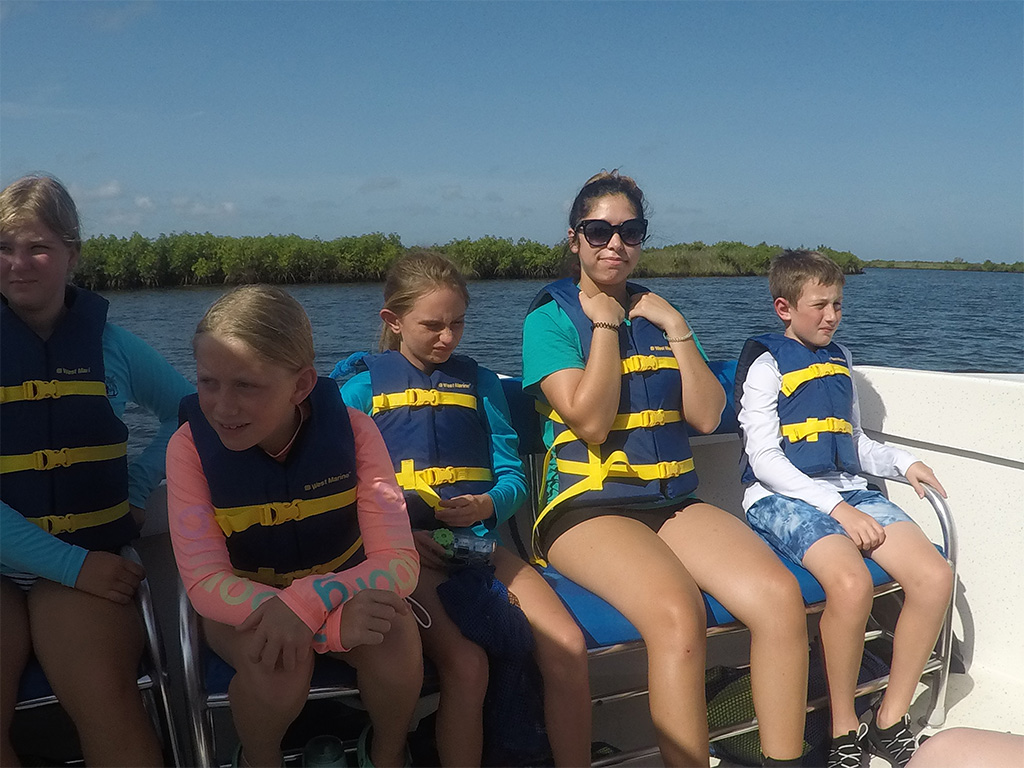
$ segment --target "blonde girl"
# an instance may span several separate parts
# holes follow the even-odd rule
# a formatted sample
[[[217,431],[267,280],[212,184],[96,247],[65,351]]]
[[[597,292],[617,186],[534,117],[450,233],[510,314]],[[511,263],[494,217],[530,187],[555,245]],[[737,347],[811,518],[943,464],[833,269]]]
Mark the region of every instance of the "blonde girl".
[[[526,496],[525,478],[503,390],[497,376],[468,357],[454,354],[463,334],[469,294],[463,277],[452,263],[438,254],[412,253],[395,262],[385,281],[381,354],[364,358],[364,370],[344,384],[342,395],[351,406],[372,415],[381,428],[405,494],[423,569],[415,597],[429,610],[434,624],[422,632],[424,652],[438,667],[441,689],[436,738],[442,766],[479,766],[483,747],[483,703],[488,681],[488,660],[483,649],[466,638],[441,606],[437,588],[449,578],[444,549],[431,537],[434,529],[445,527],[497,539],[496,528],[517,510]],[[590,764],[590,703],[586,648],[581,631],[539,574],[510,550],[498,545],[492,557],[496,577],[515,595],[533,630],[536,658],[544,683],[544,719],[556,766],[577,766]],[[423,405],[387,396],[410,389],[426,392]],[[454,468],[448,475],[432,473],[431,467]]]
[[[115,552],[136,537],[147,497],[162,478],[164,449],[176,423],[178,401],[193,388],[144,341],[106,321],[108,302],[98,295],[68,284],[82,250],[79,221],[74,201],[60,182],[49,176],[28,176],[16,181],[0,192],[0,335],[0,453],[2,528],[0,543],[0,624],[2,684],[0,690],[0,764],[19,765],[9,737],[19,681],[31,653],[35,654],[59,700],[75,723],[86,762],[91,765],[161,765],[161,749],[137,688],[137,670],[145,639],[133,598],[145,571]],[[120,419],[130,401],[157,415],[161,426],[142,454],[129,463],[126,456],[127,428]]]
[[[708,738],[704,697],[706,620],[701,590],[709,592],[750,628],[753,696],[767,765],[797,765],[801,754],[806,690],[807,646],[804,607],[795,579],[760,539],[737,518],[695,497],[696,481],[685,425],[707,434],[716,428],[726,399],[683,315],[664,298],[626,281],[638,262],[647,229],[643,195],[632,179],[613,172],[591,177],[576,197],[569,216],[568,248],[579,279],[568,278],[543,288],[525,320],[523,350],[524,387],[534,392],[549,411],[544,440],[555,448],[547,485],[548,502],[534,531],[537,548],[558,571],[615,606],[640,632],[648,652],[651,713],[664,765],[708,766]],[[599,457],[600,474],[592,475],[593,457]]]
[[[415,621],[403,598],[414,589],[420,568],[401,496],[380,434],[369,418],[344,406],[334,381],[316,377],[311,327],[302,306],[285,292],[269,286],[243,286],[218,299],[199,323],[193,340],[199,394],[182,402],[187,419],[168,446],[168,504],[171,535],[179,571],[210,647],[237,671],[228,688],[232,715],[240,741],[235,757],[236,765],[269,766],[282,764],[281,739],[306,702],[315,653],[333,653],[356,669],[359,688],[374,730],[364,730],[359,743],[360,765],[397,766],[406,763],[405,738],[422,683],[422,657]]]

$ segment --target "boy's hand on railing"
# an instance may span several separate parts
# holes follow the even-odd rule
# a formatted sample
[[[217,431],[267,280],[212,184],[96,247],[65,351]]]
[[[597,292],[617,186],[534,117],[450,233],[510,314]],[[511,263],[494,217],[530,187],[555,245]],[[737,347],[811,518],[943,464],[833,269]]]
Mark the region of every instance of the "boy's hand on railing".
[[[935,476],[933,470],[922,462],[918,461],[908,467],[905,476],[907,480],[917,493],[918,497],[923,499],[926,495],[922,483],[925,483],[933,487],[943,498],[947,498],[946,492]]]
[[[377,645],[382,643],[386,634],[391,630],[393,620],[397,614],[409,614],[410,608],[407,602],[394,592],[376,589],[367,589],[359,592],[351,599],[345,603],[341,614],[340,639],[344,648],[351,649],[361,645]]]
[[[440,500],[441,509],[436,511],[434,516],[449,527],[468,527],[489,519],[494,515],[493,499],[487,494],[478,494],[474,495],[466,495]]]
[[[832,510],[831,515],[843,528],[858,548],[863,551],[868,551],[881,545],[885,539],[884,529],[875,519],[843,501]]]
[[[286,671],[291,671],[312,652],[313,631],[277,596],[265,601],[235,628],[240,633],[251,632],[252,636],[247,656],[253,663],[262,665],[270,672],[280,663]]]
[[[433,539],[431,531],[418,530],[413,532],[413,537],[420,560],[421,567],[429,568],[443,572],[447,572],[448,568],[445,549]],[[347,645],[344,647],[352,647]]]
[[[131,602],[145,574],[144,568],[139,564],[115,554],[102,551],[91,551],[87,555],[75,583],[75,588],[119,604],[127,604]]]

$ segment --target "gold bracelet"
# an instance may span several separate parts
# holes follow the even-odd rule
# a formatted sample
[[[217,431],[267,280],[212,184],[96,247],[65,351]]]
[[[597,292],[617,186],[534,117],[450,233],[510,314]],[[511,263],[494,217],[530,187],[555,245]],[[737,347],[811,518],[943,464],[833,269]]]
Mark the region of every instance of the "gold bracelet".
[[[666,340],[670,343],[678,343],[687,341],[693,338],[694,334],[692,328],[688,333],[680,337],[670,337],[665,333]]]
[[[592,330],[599,328],[603,328],[616,331],[617,332],[621,324],[616,324],[605,322],[593,322],[591,326]]]

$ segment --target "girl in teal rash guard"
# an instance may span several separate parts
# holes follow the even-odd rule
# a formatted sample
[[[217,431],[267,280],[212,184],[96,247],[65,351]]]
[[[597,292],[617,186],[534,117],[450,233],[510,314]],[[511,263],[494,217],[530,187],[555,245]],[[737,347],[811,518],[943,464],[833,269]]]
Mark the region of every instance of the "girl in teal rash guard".
[[[700,589],[709,592],[750,629],[752,689],[766,765],[798,765],[802,752],[808,657],[804,607],[796,580],[755,534],[737,518],[692,496],[698,482],[684,426],[706,433],[717,428],[726,396],[709,368],[683,315],[664,298],[626,281],[637,264],[647,229],[643,195],[634,181],[613,171],[596,175],[583,186],[569,213],[568,245],[579,279],[554,283],[543,289],[524,322],[523,383],[547,409],[546,437],[555,459],[534,539],[537,550],[562,574],[611,603],[638,629],[647,647],[651,712],[664,765],[709,765],[704,690],[706,622]]]
[[[364,358],[363,370],[346,383],[341,392],[348,405],[372,415],[381,429],[406,496],[422,566],[419,585],[413,595],[432,614],[433,626],[421,630],[424,652],[437,665],[441,686],[436,739],[442,766],[479,766],[483,749],[483,703],[488,681],[488,661],[483,649],[463,636],[438,600],[437,587],[449,578],[444,549],[432,539],[431,529],[446,527],[471,530],[481,537],[495,537],[494,529],[518,509],[527,492],[516,436],[498,376],[464,356],[453,354],[462,336],[469,297],[464,280],[453,263],[434,253],[413,253],[397,261],[386,278],[381,354]],[[510,550],[498,545],[493,556],[496,577],[515,595],[533,630],[536,659],[544,681],[544,719],[556,766],[589,765],[590,761],[590,702],[586,647],[581,631],[539,574]]]
[[[2,628],[0,707],[0,764],[18,765],[9,735],[20,679],[31,652],[35,654],[58,698],[75,723],[87,765],[160,765],[162,760],[159,744],[137,688],[137,669],[145,637],[132,599],[144,573],[140,566],[114,553],[136,536],[148,495],[163,478],[165,446],[177,425],[178,403],[193,387],[144,341],[106,321],[107,303],[100,295],[66,284],[79,258],[81,245],[77,210],[67,190],[54,178],[30,176],[14,182],[0,193],[0,336],[0,404],[0,462],[3,536],[0,548],[0,624]],[[126,455],[127,428],[120,420],[129,401],[157,415],[161,427],[140,456],[129,462]]]

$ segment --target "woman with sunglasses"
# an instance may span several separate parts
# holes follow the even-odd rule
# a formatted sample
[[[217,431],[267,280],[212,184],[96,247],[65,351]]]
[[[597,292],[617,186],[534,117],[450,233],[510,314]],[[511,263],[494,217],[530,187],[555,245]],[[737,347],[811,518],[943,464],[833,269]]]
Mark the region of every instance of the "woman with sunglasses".
[[[647,231],[643,194],[633,180],[614,171],[593,176],[578,194],[569,214],[568,249],[579,278],[566,278],[542,288],[524,322],[523,385],[537,396],[546,415],[545,442],[550,447],[544,507],[534,527],[534,549],[561,573],[611,603],[638,629],[647,647],[651,714],[665,766],[709,765],[704,692],[706,620],[701,590],[709,592],[750,629],[753,694],[765,765],[799,765],[802,752],[807,670],[807,639],[803,601],[796,580],[756,534],[734,516],[694,497],[697,483],[685,425],[707,434],[717,427],[726,398],[684,316],[667,300],[627,280],[638,262]]]

